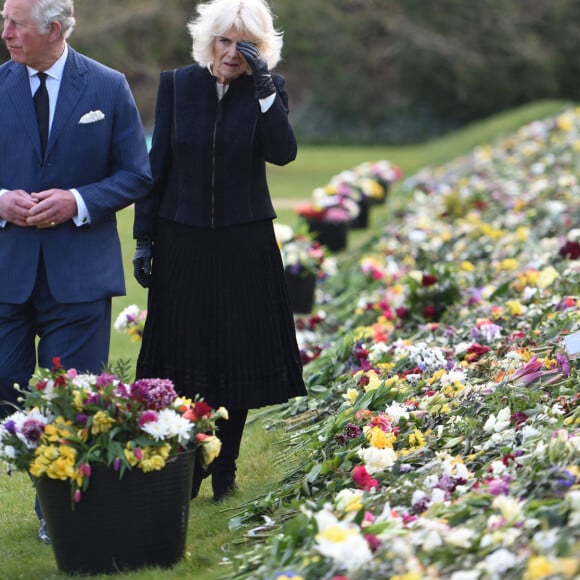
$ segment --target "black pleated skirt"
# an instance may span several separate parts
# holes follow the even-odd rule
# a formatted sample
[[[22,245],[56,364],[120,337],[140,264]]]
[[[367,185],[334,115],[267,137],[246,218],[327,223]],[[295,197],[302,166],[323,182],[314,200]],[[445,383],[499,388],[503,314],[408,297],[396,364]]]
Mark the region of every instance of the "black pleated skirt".
[[[292,397],[306,395],[301,362],[281,257],[275,238],[272,221],[265,221],[216,229],[195,228],[167,221],[161,221],[156,241],[151,284],[148,299],[148,312],[137,367],[137,378],[167,378],[173,381],[178,392],[189,397],[199,394],[212,406],[224,405],[230,410],[255,408],[288,401]]]

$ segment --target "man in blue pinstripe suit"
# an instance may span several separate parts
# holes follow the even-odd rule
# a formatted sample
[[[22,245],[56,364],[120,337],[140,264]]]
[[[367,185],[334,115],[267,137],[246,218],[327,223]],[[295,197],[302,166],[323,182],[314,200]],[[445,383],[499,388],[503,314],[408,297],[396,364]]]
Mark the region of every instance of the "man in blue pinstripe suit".
[[[18,398],[13,383],[26,386],[37,363],[42,367],[51,367],[53,357],[60,357],[64,367],[98,373],[108,359],[112,296],[124,295],[125,287],[120,243],[115,213],[144,196],[149,190],[151,177],[144,132],[136,105],[124,75],[75,52],[66,42],[75,25],[73,0],[5,0],[2,12],[3,22],[2,38],[12,58],[0,67],[0,402],[0,417],[13,411]],[[48,138],[43,152],[33,97],[42,83],[48,94],[47,112]]]
[[[138,110],[124,76],[74,51],[66,41],[75,25],[73,0],[6,0],[2,11],[3,25],[2,37],[12,58],[0,68],[0,417],[13,411],[18,397],[13,384],[27,385],[37,363],[42,367],[51,367],[53,357],[60,357],[64,367],[98,373],[108,361],[112,297],[126,293],[120,243],[115,212],[143,197],[149,190],[151,179],[145,137]],[[44,120],[37,120],[34,95],[43,84]],[[49,541],[43,524],[38,538]],[[45,126],[44,144],[41,127]]]

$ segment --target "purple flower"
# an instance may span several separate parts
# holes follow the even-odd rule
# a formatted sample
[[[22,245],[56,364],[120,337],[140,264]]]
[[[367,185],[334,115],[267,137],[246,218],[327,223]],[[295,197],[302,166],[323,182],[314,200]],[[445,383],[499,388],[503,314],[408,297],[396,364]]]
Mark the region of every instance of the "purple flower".
[[[483,288],[474,288],[470,290],[469,295],[468,302],[468,306],[474,306],[480,303],[482,299],[483,292]]]
[[[85,402],[86,405],[96,405],[100,403],[101,399],[100,395],[97,393],[90,393],[87,397],[86,401]]]
[[[556,482],[557,487],[562,489],[566,489],[570,488],[574,484],[576,480],[575,476],[572,472],[567,469],[563,470],[556,470],[556,471],[560,477]]]
[[[85,413],[77,413],[76,418],[76,422],[81,425],[85,425],[87,423],[88,419],[88,415]]]
[[[26,439],[32,442],[38,442],[42,436],[44,431],[45,425],[42,421],[35,419],[28,419],[24,421],[21,430]]]
[[[346,436],[350,439],[354,439],[358,437],[362,434],[362,429],[358,426],[354,424],[350,423],[349,422],[346,426],[345,431]]]
[[[130,388],[131,397],[143,403],[148,408],[154,410],[160,410],[171,405],[177,397],[177,394],[172,381],[167,379],[158,379],[141,379],[134,383]]]
[[[3,423],[3,427],[10,433],[14,435],[16,434],[16,425],[14,421],[15,420],[8,419]]]
[[[514,382],[515,383],[522,386],[529,386],[542,376],[553,374],[551,371],[543,370],[543,364],[535,354],[532,358],[516,371],[515,371],[511,377]]]
[[[515,411],[510,417],[510,422],[518,428],[519,427],[528,420],[529,417],[525,412],[521,411]]]
[[[560,353],[556,353],[556,359],[557,363],[560,370],[565,377],[569,377],[571,372],[570,364],[568,358]]]
[[[95,383],[97,387],[103,387],[112,384],[119,379],[116,375],[115,375],[107,373],[103,373],[97,377]]]
[[[419,515],[427,510],[431,501],[429,497],[428,496],[424,496],[423,498],[415,502],[412,506],[412,510],[415,514]]]
[[[128,398],[130,397],[130,393],[128,387],[123,383],[118,383],[114,390],[114,394],[122,398]]]
[[[456,486],[456,484],[453,479],[449,474],[446,473],[442,475],[439,481],[435,487],[448,492],[453,492]]]
[[[505,480],[501,479],[493,479],[488,482],[488,489],[489,493],[495,496],[504,495],[508,495],[510,490],[509,482]]]
[[[455,326],[449,325],[444,330],[444,336],[450,338],[457,336],[457,329]]]

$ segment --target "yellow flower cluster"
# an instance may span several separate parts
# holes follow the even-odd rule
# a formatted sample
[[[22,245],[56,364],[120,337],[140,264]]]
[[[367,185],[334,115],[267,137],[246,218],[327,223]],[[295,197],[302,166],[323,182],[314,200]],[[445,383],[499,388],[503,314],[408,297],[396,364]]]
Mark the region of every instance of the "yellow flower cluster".
[[[86,441],[87,431],[76,431],[71,422],[66,420],[62,417],[57,417],[52,424],[46,425],[42,439],[42,443],[37,448],[29,469],[31,476],[38,477],[45,475],[50,478],[64,480],[68,479],[75,480],[78,486],[82,485],[84,474],[81,470],[75,469],[77,458],[77,452],[69,443],[69,439],[78,439]]]
[[[379,449],[383,449],[388,447],[392,449],[397,440],[396,436],[393,432],[388,433],[382,430],[379,426],[375,426],[366,432],[366,437],[370,444],[372,446]]]
[[[129,335],[131,342],[137,342],[141,340],[142,331],[138,328],[133,326],[133,327],[128,328],[127,333]]]
[[[40,445],[35,452],[35,457],[30,466],[30,472],[33,477],[40,477],[45,474],[52,479],[60,479],[62,480],[75,478],[75,470],[76,452],[72,447],[65,445]]]
[[[170,445],[166,443],[159,447],[149,446],[137,449],[133,449],[132,444],[127,444],[124,454],[129,464],[133,467],[137,466],[144,472],[158,471],[164,468],[171,449]]]
[[[525,580],[541,580],[549,578],[557,578],[570,579],[575,578],[578,571],[578,560],[575,558],[548,558],[544,556],[534,556],[529,559],[526,572],[524,576]]]
[[[419,449],[425,447],[426,441],[425,436],[418,429],[414,429],[414,433],[409,434],[408,443],[409,441],[409,446],[413,449]]]
[[[106,433],[110,431],[115,422],[115,420],[104,412],[99,410],[94,416],[91,431],[94,435],[101,433]]]

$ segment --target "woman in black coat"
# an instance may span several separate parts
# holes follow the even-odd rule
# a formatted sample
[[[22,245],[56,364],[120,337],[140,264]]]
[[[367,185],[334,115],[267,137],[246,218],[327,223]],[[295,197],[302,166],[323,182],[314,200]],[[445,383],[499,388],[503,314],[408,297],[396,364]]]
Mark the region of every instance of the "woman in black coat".
[[[273,231],[274,212],[266,178],[266,162],[282,165],[295,160],[297,145],[288,120],[288,100],[283,77],[269,73],[280,59],[282,35],[274,29],[271,11],[263,0],[215,0],[198,6],[198,16],[189,24],[195,64],[161,74],[157,100],[155,125],[150,155],[154,182],[150,195],[135,207],[134,235],[137,241],[134,263],[136,280],[149,289],[147,318],[137,366],[137,377],[159,377],[172,379],[181,395],[192,397],[199,393],[211,406],[226,406],[230,418],[218,426],[223,450],[211,466],[214,501],[219,501],[235,490],[236,462],[248,409],[285,402],[291,397],[306,395],[292,313],[279,249]],[[198,464],[191,497],[197,496],[203,473]]]

